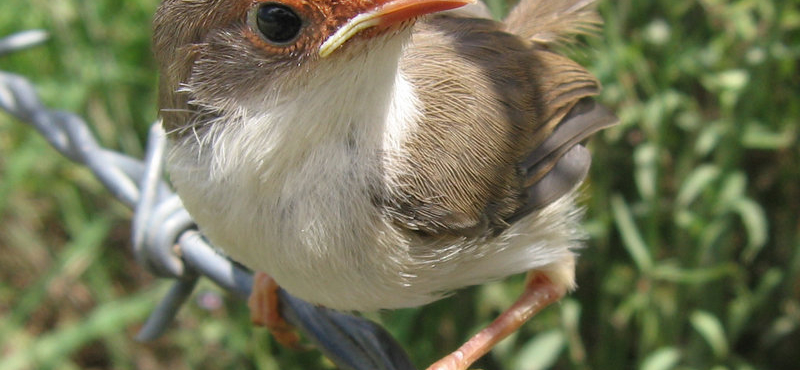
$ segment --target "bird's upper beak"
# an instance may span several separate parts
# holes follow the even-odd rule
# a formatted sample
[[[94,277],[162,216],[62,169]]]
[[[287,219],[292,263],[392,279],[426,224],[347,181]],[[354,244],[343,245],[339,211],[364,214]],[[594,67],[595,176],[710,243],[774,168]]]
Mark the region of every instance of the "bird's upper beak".
[[[374,7],[370,10],[359,14],[352,18],[342,26],[319,47],[319,55],[324,58],[331,54],[335,50],[353,36],[366,29],[378,26],[387,27],[423,15],[456,8],[473,3],[477,0],[377,0]]]

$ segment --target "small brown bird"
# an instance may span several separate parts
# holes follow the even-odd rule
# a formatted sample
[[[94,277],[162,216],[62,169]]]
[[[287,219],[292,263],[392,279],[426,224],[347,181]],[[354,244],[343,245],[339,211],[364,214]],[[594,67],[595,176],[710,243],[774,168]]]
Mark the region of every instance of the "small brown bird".
[[[430,368],[464,369],[543,306],[557,300],[574,286],[575,250],[581,247],[580,211],[575,204],[576,190],[588,171],[590,156],[580,142],[598,130],[616,122],[615,116],[590,98],[599,93],[599,82],[585,69],[552,49],[577,34],[588,33],[599,24],[591,0],[522,0],[503,22],[491,20],[484,6],[466,0],[163,0],[154,20],[154,50],[161,69],[160,112],[171,143],[168,167],[172,180],[187,209],[210,240],[237,261],[269,275],[288,292],[307,301],[336,309],[365,311],[424,305],[460,288],[530,270],[527,288],[518,302],[490,326],[453,353]]]

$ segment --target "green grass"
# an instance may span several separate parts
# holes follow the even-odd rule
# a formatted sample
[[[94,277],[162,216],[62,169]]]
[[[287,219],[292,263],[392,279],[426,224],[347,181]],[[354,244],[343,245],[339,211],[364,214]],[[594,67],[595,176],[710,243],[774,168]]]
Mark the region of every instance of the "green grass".
[[[578,291],[544,312],[475,366],[484,369],[793,369],[800,361],[800,151],[797,144],[800,124],[800,4],[795,0],[665,0],[643,1],[602,1],[601,10],[606,23],[599,37],[587,39],[573,54],[599,76],[605,87],[601,100],[618,112],[622,122],[591,141],[595,159],[585,198],[590,239],[578,266]],[[111,198],[89,172],[60,157],[31,129],[0,113],[0,369],[328,369],[331,365],[314,353],[296,353],[277,347],[263,330],[251,328],[243,302],[231,298],[212,311],[190,303],[164,338],[152,343],[140,344],[131,339],[166,286],[136,265],[129,251],[129,211]],[[5,0],[0,15],[0,35],[37,27],[51,31],[52,39],[44,46],[0,59],[0,69],[31,77],[47,105],[73,111],[88,119],[103,146],[140,156],[148,125],[155,119],[155,69],[149,50],[149,22],[157,0],[114,1],[106,0]],[[401,341],[421,367],[450,350],[513,301],[521,286],[521,276],[474,288],[423,308],[374,314]],[[501,13],[507,6],[499,0],[491,3]],[[218,291],[206,281],[199,291]]]

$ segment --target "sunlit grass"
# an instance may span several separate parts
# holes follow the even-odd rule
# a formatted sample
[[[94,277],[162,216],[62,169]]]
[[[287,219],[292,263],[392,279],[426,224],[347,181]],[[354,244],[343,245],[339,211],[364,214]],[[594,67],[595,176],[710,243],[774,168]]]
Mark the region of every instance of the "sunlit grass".
[[[596,158],[585,196],[590,237],[578,266],[578,291],[544,312],[475,366],[490,369],[788,369],[800,363],[800,155],[797,145],[800,123],[800,7],[796,1],[719,0],[633,1],[601,2],[605,27],[597,38],[588,38],[571,52],[601,78],[605,88],[601,100],[618,113],[622,124],[597,136],[590,144]],[[314,352],[296,353],[277,347],[263,330],[251,328],[244,303],[232,298],[211,311],[191,302],[164,338],[144,345],[131,339],[166,286],[136,265],[129,251],[129,211],[113,200],[88,172],[59,157],[36,133],[5,115],[0,117],[0,369],[242,369],[320,369],[332,366]],[[32,78],[47,105],[73,111],[88,119],[103,145],[140,156],[148,125],[155,119],[155,70],[149,49],[149,22],[157,1],[6,0],[0,13],[0,36],[31,28],[46,28],[53,38],[45,46],[0,59],[0,68]],[[447,352],[512,302],[521,287],[521,276],[467,290],[423,308],[376,314],[422,367]],[[498,15],[508,8],[501,0],[490,5]],[[200,291],[218,291],[206,281]]]

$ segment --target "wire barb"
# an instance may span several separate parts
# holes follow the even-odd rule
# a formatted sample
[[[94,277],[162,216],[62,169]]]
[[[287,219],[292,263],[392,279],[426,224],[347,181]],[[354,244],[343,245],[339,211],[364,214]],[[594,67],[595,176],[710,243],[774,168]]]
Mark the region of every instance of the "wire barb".
[[[163,178],[163,161],[166,145],[166,137],[158,121],[151,127],[145,161],[103,148],[98,144],[85,121],[76,115],[68,112],[50,110],[43,105],[30,82],[21,76],[0,71],[0,108],[18,119],[31,125],[58,151],[72,161],[86,166],[117,199],[134,210],[132,233],[133,250],[138,263],[156,275],[176,279],[175,283],[153,312],[137,336],[137,340],[152,340],[161,335],[190,296],[199,278],[203,275],[240,298],[247,298],[252,288],[252,275],[247,269],[222,255],[202,237],[179,199]],[[414,369],[405,352],[384,329],[368,320],[312,305],[280,290],[282,314],[288,322],[296,327],[340,368],[359,370],[410,370]],[[0,39],[0,56],[40,44],[48,38],[44,31],[27,31]]]

